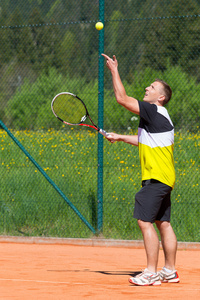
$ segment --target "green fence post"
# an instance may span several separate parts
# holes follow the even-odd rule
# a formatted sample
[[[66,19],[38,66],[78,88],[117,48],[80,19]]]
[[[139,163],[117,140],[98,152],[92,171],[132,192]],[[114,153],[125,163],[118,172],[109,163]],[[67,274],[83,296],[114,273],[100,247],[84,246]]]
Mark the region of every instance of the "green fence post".
[[[99,128],[103,128],[103,114],[104,108],[103,110],[104,94],[104,60],[102,56],[101,55],[104,51],[104,27],[103,29],[99,31],[99,50],[98,71],[98,124]],[[98,232],[102,231],[103,227],[103,136],[100,134],[98,134],[98,190],[97,194],[98,193],[97,197],[98,197],[97,219],[97,226]],[[99,0],[99,21],[101,21],[104,25],[104,0]]]

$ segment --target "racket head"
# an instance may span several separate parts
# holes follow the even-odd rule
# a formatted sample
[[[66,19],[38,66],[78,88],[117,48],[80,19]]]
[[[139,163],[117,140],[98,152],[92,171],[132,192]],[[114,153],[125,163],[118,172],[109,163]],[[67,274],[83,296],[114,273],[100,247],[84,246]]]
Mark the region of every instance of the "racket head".
[[[74,94],[67,92],[63,92],[58,94],[54,97],[52,101],[51,106],[52,111],[57,118],[64,123],[68,124],[69,125],[80,125],[85,121],[88,116],[88,112],[86,107],[84,103],[79,97]]]

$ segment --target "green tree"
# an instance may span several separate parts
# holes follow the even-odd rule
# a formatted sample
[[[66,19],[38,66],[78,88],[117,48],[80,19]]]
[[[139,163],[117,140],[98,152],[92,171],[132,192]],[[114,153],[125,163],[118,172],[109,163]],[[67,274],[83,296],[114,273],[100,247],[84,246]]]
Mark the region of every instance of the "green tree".
[[[5,30],[1,30],[1,35],[0,52],[0,67],[1,67],[10,61],[12,57],[11,41],[8,34],[8,30],[4,29]],[[0,23],[3,24],[3,21],[2,18]]]
[[[152,16],[155,18],[146,20],[146,25],[144,33],[145,37],[142,54],[140,59],[139,68],[150,66],[155,69],[165,71],[169,61],[171,65],[181,65],[189,74],[193,68],[194,73],[196,69],[195,66],[199,58],[199,24],[196,16],[198,13],[199,6],[195,0],[183,1],[169,1],[169,3],[165,2],[162,6],[160,2],[153,3],[152,0],[148,0],[146,4],[148,8],[152,3]],[[184,63],[189,61],[189,64]]]
[[[60,43],[59,41],[58,28],[54,26],[46,26],[48,25],[42,26],[45,24],[44,20],[41,16],[40,12],[38,10],[34,9],[31,15],[29,20],[30,24],[34,24],[31,28],[31,34],[33,43],[34,47],[33,45],[34,52],[31,59],[31,63],[33,64],[33,68],[40,72],[42,70],[48,70],[49,67],[53,66],[57,66],[58,63],[57,60],[56,52],[58,51]]]
[[[21,24],[23,24],[23,19],[21,14],[19,10],[17,9],[16,9],[11,16],[9,20],[9,23],[11,27],[8,31],[9,43],[11,50],[13,60],[15,58],[17,59],[19,63],[24,62],[22,63],[27,62],[26,63],[31,61],[34,55],[34,46],[33,41],[31,35],[30,28],[28,27],[21,27]]]

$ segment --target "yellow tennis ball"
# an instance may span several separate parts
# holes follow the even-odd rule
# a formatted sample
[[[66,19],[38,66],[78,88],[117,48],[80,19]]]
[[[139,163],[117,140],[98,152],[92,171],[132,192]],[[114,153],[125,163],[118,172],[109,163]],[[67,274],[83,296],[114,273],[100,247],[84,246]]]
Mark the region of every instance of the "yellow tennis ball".
[[[98,30],[102,30],[104,26],[102,22],[97,22],[95,25],[96,29]]]

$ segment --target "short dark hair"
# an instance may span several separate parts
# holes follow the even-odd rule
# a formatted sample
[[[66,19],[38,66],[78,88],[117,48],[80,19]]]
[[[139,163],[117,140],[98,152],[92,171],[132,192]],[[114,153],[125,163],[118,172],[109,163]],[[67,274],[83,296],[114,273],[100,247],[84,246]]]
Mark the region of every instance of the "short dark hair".
[[[155,79],[156,82],[160,82],[162,84],[164,93],[165,99],[163,102],[163,105],[167,104],[170,100],[172,95],[172,91],[170,86],[164,81],[160,79],[156,78],[158,79]]]

